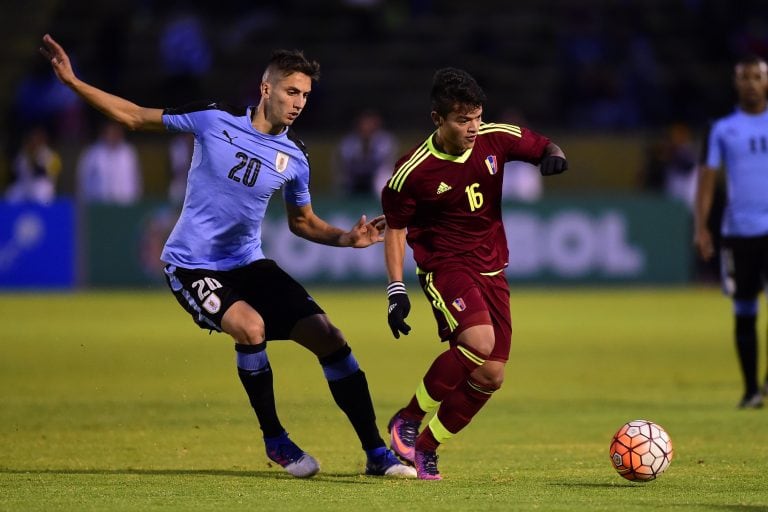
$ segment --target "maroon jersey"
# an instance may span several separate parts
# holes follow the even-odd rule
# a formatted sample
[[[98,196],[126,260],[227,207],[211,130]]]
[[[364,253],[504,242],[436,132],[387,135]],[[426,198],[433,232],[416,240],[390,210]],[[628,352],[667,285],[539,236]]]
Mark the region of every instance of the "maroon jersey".
[[[383,210],[389,227],[396,229],[407,228],[407,242],[412,247],[417,265],[422,271],[431,272],[442,266],[455,264],[465,265],[480,272],[494,272],[503,269],[508,264],[508,250],[501,214],[501,198],[504,162],[520,160],[536,164],[540,162],[549,139],[532,131],[514,125],[488,123],[481,125],[473,147],[460,155],[450,155],[440,152],[434,145],[431,136],[423,143],[408,153],[396,163],[394,172],[382,193]]]

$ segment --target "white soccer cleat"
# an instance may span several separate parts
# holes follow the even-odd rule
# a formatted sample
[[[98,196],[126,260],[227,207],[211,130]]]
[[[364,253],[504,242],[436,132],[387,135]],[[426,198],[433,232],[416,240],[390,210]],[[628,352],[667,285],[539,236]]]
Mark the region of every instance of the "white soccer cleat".
[[[280,435],[273,438],[265,438],[266,451],[268,458],[282,467],[291,475],[298,478],[305,478],[313,476],[318,472],[320,468],[317,460],[305,452],[289,439],[287,432],[284,432]]]
[[[396,478],[417,478],[417,472],[414,467],[403,464],[397,464],[392,466],[391,466],[385,471],[383,476],[386,476]]]
[[[416,471],[413,467],[403,464],[391,450],[386,449],[382,454],[376,457],[368,459],[366,466],[366,475],[381,476],[396,478],[416,478]]]
[[[285,471],[297,478],[308,478],[313,476],[319,472],[320,468],[319,463],[310,455],[305,453],[299,459],[284,466]]]

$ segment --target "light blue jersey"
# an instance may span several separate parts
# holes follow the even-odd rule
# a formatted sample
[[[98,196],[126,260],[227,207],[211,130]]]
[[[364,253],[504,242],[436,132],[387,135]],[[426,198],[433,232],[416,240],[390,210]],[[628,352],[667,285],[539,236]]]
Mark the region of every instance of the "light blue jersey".
[[[738,108],[734,113],[718,120],[714,125],[709,135],[706,159],[706,165],[713,168],[725,167],[727,184],[727,202],[722,224],[722,234],[727,236],[750,237],[768,235],[768,111],[758,114],[748,114]]]
[[[303,145],[289,129],[278,135],[265,134],[255,130],[250,121],[253,107],[237,109],[217,103],[200,103],[177,109],[166,109],[162,115],[163,123],[169,131],[193,133],[195,137],[194,150],[182,212],[164,247],[161,257],[163,262],[190,269],[230,270],[264,258],[261,245],[261,228],[269,200],[274,192],[282,188],[286,203],[302,206],[310,203],[309,183],[310,175],[309,162]]]

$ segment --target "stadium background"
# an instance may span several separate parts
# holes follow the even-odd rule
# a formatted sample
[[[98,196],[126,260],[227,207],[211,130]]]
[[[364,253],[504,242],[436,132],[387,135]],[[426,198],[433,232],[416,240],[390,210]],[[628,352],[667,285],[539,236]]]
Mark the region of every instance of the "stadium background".
[[[534,205],[509,204],[505,211],[513,253],[510,279],[530,283],[638,283],[677,284],[712,279],[713,269],[698,267],[690,249],[690,215],[686,207],[640,185],[650,150],[674,124],[688,127],[699,147],[709,119],[728,113],[734,101],[730,79],[732,60],[747,51],[768,55],[768,3],[756,1],[678,0],[568,2],[564,0],[483,1],[471,5],[456,1],[331,1],[294,0],[220,3],[214,10],[207,2],[34,1],[20,9],[2,1],[2,72],[0,76],[0,190],[10,184],[10,164],[26,128],[41,122],[48,127],[64,163],[58,186],[59,201],[51,207],[0,205],[0,287],[151,286],[160,284],[156,254],[175,212],[168,205],[167,135],[131,134],[131,141],[138,146],[144,174],[145,202],[132,208],[83,206],[74,197],[74,169],[78,154],[93,137],[99,118],[93,111],[50,90],[51,73],[37,51],[41,35],[48,31],[65,45],[83,79],[147,106],[174,106],[205,96],[237,103],[254,102],[263,63],[274,47],[300,48],[323,64],[323,76],[296,128],[311,150],[315,208],[341,224],[350,224],[359,212],[374,213],[376,202],[349,203],[334,192],[330,154],[358,110],[369,107],[380,109],[405,150],[429,132],[428,91],[433,70],[446,65],[462,67],[473,73],[489,95],[486,118],[492,120],[510,106],[521,111],[530,127],[551,135],[568,153],[572,171],[545,182],[545,198]],[[382,282],[381,258],[355,251],[348,258],[289,239],[275,197],[266,242],[269,253],[306,281]],[[159,39],[165,25],[182,11],[202,22],[210,65],[197,75],[173,75],[162,62]]]

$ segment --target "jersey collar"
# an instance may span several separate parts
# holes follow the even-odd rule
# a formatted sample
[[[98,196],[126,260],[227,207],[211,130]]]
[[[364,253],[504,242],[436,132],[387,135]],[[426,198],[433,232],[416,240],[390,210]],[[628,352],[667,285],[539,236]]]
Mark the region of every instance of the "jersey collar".
[[[473,147],[466,150],[460,155],[453,155],[442,152],[436,148],[433,141],[436,131],[427,138],[427,145],[430,153],[435,157],[442,160],[449,161],[457,163],[465,163],[468,159],[472,152]]]
[[[281,132],[277,134],[272,134],[263,132],[257,129],[253,125],[253,118],[256,112],[257,106],[247,106],[247,114],[245,118],[245,122],[250,132],[257,134],[263,137],[284,138],[287,134],[289,130],[289,126],[285,126]]]

